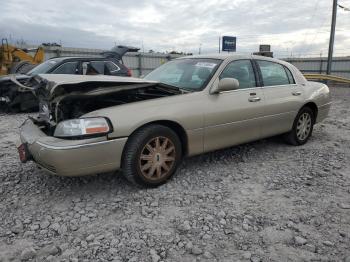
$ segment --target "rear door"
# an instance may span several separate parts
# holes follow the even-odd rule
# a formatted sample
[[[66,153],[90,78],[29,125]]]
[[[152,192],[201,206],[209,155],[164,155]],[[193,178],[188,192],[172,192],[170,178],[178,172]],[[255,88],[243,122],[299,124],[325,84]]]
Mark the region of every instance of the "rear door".
[[[291,72],[286,66],[275,62],[263,60],[255,60],[261,79],[263,85],[263,89],[265,100],[265,106],[264,108],[265,116],[262,123],[262,136],[266,137],[283,133],[291,130],[295,116],[303,104],[302,91],[301,86],[297,85]]]
[[[226,66],[219,77],[220,79],[225,78],[236,78],[239,82],[240,88],[237,90],[228,91],[213,95],[209,95],[209,98],[205,118],[204,151],[209,151],[226,147],[250,141],[259,139],[261,135],[261,125],[260,121],[263,116],[263,108],[264,104],[263,91],[258,85],[253,65],[250,59],[233,61]]]

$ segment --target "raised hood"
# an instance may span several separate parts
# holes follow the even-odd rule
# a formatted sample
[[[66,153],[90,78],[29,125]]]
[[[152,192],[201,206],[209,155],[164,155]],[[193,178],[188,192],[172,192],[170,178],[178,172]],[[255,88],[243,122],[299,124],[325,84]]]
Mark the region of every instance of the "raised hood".
[[[28,87],[33,91],[38,98],[39,102],[39,117],[42,121],[54,124],[65,119],[77,118],[86,113],[102,108],[121,105],[128,103],[138,102],[146,100],[164,97],[183,93],[183,91],[176,87],[167,85],[157,82],[137,78],[99,75],[78,75],[40,74],[32,78],[32,87]]]
[[[101,75],[79,75],[57,74],[40,74],[34,77],[37,82],[48,91],[51,97],[55,96],[55,94],[58,90],[58,87],[64,86],[67,92],[72,91],[70,92],[76,91],[77,87],[82,85],[87,86],[94,86],[94,89],[99,88],[103,86],[114,86],[115,88],[127,86],[132,89],[140,88],[140,85],[146,85],[144,86],[160,84],[154,81],[150,81],[142,79],[130,77],[111,76]],[[90,90],[92,88],[88,88],[86,91]]]

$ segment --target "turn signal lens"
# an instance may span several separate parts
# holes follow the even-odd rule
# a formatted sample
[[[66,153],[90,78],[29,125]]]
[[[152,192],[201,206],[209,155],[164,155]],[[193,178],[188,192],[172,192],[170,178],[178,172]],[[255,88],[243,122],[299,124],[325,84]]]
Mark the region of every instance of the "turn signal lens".
[[[54,133],[54,137],[69,137],[89,135],[102,134],[101,135],[109,133],[111,129],[106,119],[101,117],[97,117],[95,118],[85,118],[68,120],[60,122],[57,126]]]

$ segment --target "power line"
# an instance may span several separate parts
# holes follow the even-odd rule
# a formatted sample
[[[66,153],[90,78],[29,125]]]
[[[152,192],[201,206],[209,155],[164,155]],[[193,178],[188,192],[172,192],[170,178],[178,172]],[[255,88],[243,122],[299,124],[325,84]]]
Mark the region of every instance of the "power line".
[[[350,8],[346,7],[342,5],[338,4],[338,7],[342,8],[344,11],[350,11]]]
[[[325,17],[323,21],[321,27],[320,25],[320,29],[316,32],[312,41],[313,44],[316,39],[319,33],[323,31],[319,30],[324,26],[326,22],[328,17]],[[309,50],[313,47],[309,46],[307,50],[306,51],[306,52],[311,51]]]
[[[316,13],[316,11],[318,8],[318,6],[320,2],[319,0],[316,0],[313,14],[312,15],[310,25],[313,25],[313,19]],[[307,32],[304,32],[303,40],[302,43],[305,43],[306,39],[307,41],[308,36]]]

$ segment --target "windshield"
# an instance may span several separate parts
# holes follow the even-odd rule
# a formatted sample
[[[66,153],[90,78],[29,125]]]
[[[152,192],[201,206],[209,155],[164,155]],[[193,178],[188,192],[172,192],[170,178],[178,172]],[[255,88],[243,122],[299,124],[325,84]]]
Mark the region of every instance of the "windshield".
[[[46,73],[53,67],[58,63],[58,59],[51,59],[38,65],[28,72],[27,75],[32,76],[39,74],[44,74]]]
[[[147,80],[157,81],[166,84],[178,87],[185,90],[194,91],[198,91],[203,89],[210,80],[220,64],[222,60],[216,59],[204,59],[190,58],[182,59],[171,61],[159,67],[148,74],[145,78]]]

